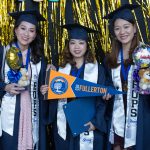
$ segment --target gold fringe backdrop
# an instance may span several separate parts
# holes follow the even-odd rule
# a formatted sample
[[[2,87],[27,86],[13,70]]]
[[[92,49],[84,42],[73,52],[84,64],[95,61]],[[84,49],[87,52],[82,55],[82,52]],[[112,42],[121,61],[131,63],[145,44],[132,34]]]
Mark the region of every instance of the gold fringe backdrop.
[[[138,0],[136,1],[138,2],[136,3],[141,4],[142,8],[141,6],[144,18],[145,27],[146,31],[146,35],[149,43],[150,41],[150,26],[149,28],[150,24],[150,0],[143,0],[145,1],[142,0],[141,2]]]
[[[108,27],[107,29],[108,24],[106,22],[102,17],[106,15],[107,6],[109,8],[108,10],[109,12],[115,9],[120,6],[121,3],[120,0],[111,0],[107,2],[103,1],[102,2],[100,6],[99,0],[92,0],[94,1],[87,0],[83,0],[77,1],[79,0],[73,0],[70,7],[72,7],[72,16],[69,17],[73,17],[73,22],[77,22],[81,24],[94,29],[100,32],[96,35],[96,39],[94,34],[90,34],[90,46],[94,53],[97,49],[98,52],[102,50],[99,49],[101,49],[105,52],[109,50],[110,48],[110,39],[108,39]],[[51,30],[55,29],[55,32],[53,32],[52,38],[50,34],[49,36],[49,40],[53,38],[53,43],[52,43],[51,42],[49,47],[51,48],[50,56],[52,57],[52,50],[53,50],[55,54],[56,50],[61,60],[61,55],[60,55],[65,45],[65,39],[67,38],[67,34],[66,30],[61,30],[60,26],[69,22],[66,19],[66,13],[71,13],[66,11],[66,6],[68,2],[67,0],[61,0],[58,2],[47,2],[47,0],[42,1],[44,2],[40,2],[42,7],[43,6],[44,6],[44,10],[48,5],[52,6],[48,8],[52,11],[48,10],[49,14],[49,22],[54,25],[52,25],[53,29],[49,28],[49,30]],[[93,4],[95,4],[95,9],[94,11]],[[95,21],[93,21],[93,16],[94,18]],[[50,45],[53,44],[53,48],[51,47],[52,45]]]
[[[2,45],[7,45],[13,37],[13,36],[14,20],[9,16],[9,12],[13,12],[16,11],[17,7],[15,2],[17,1],[15,0],[0,0],[0,5],[1,3],[0,8],[0,41]],[[20,3],[19,2],[18,9],[20,10],[24,10],[25,8],[25,3],[24,1]]]
[[[43,36],[44,36],[44,43],[45,41],[44,46],[44,51],[46,58],[47,56],[48,62],[49,63],[51,63],[50,59],[51,61],[51,52],[50,54],[51,51],[50,50],[51,48],[48,41],[48,10],[47,12],[48,6],[48,1],[46,0],[44,0],[40,2],[39,6],[39,10],[41,14],[42,14],[44,18],[46,18],[47,21],[41,22],[41,27],[43,28],[41,28]]]
[[[104,16],[117,8],[121,5],[121,0],[110,0],[106,1],[94,0],[59,0],[58,2],[54,2],[46,0],[38,1],[39,5],[39,9],[42,14],[48,21],[41,23],[42,27],[41,29],[43,34],[45,38],[45,42],[44,46],[45,54],[51,64],[54,55],[56,59],[61,53],[64,47],[65,43],[65,39],[67,38],[67,34],[66,30],[61,30],[60,26],[67,23],[71,23],[66,16],[70,16],[72,21],[77,22],[81,24],[99,31],[98,34],[90,34],[90,45],[93,51],[98,56],[100,52],[106,52],[110,50],[110,41],[108,27],[108,22],[102,18]],[[8,12],[16,11],[16,0],[0,0],[1,3],[0,8],[0,40],[2,45],[7,45],[12,37],[13,29],[13,22],[9,16],[8,18]],[[149,42],[150,30],[149,24],[150,16],[150,0],[136,0],[136,3],[142,4],[142,9],[146,31],[146,35]],[[19,10],[24,10],[26,1],[22,1],[19,6]],[[143,39],[140,27],[139,26],[141,39]],[[67,11],[69,2],[69,10],[73,10],[71,12]],[[129,0],[129,4],[133,2],[132,0]]]
[[[90,34],[90,44],[93,51],[94,52],[99,52],[101,51],[106,52],[110,50],[110,41],[108,27],[108,21],[103,19],[102,17],[119,7],[121,4],[121,0],[115,0],[101,1],[101,4],[99,0],[72,0],[70,7],[72,7],[72,14],[73,20],[74,22],[78,22],[83,25],[90,27],[100,32],[95,36],[94,34]],[[67,0],[61,0],[58,2],[51,2],[52,4],[50,18],[54,28],[55,28],[53,44],[54,44],[53,50],[56,52],[57,51],[59,56],[61,56],[60,54],[64,47],[65,43],[65,39],[67,38],[67,34],[65,30],[62,31],[59,27],[63,24],[68,23],[66,19],[66,13],[71,13],[66,11],[66,6],[68,2]],[[144,19],[146,30],[147,39],[149,39],[149,35],[150,35],[148,26],[148,22],[147,18],[150,17],[150,2],[149,0],[145,0],[145,1],[141,3],[139,1],[139,4],[145,4],[145,7],[142,7]],[[141,40],[144,41],[142,35],[138,22],[137,23]],[[93,8],[93,4],[95,4],[95,9]],[[133,1],[129,0],[129,3],[133,3],[131,2]],[[134,12],[135,18],[137,18],[135,14]],[[55,17],[58,15],[59,13],[59,17]],[[50,35],[49,38],[51,38]],[[143,9],[145,8],[146,10]]]
[[[15,4],[15,0],[0,0],[0,41],[2,45],[6,45],[9,42],[11,34],[13,31],[12,32],[13,27],[12,25],[12,21],[10,17],[8,17],[8,12],[10,12],[14,11],[16,7]]]

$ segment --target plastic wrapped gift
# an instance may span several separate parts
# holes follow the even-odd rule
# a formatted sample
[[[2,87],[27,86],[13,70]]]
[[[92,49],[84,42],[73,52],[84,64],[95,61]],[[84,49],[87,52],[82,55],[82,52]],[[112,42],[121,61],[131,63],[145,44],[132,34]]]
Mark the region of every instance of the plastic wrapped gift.
[[[134,50],[133,55],[133,60],[136,65],[141,68],[148,67],[150,67],[150,46],[148,45],[141,45],[139,46]]]
[[[137,83],[137,87],[136,85],[135,91],[140,93],[141,94],[150,94],[150,46],[148,45],[143,44],[143,45],[138,46],[135,50],[133,54],[133,60],[135,64],[135,68],[137,69],[134,70],[133,77],[134,81],[138,82]]]

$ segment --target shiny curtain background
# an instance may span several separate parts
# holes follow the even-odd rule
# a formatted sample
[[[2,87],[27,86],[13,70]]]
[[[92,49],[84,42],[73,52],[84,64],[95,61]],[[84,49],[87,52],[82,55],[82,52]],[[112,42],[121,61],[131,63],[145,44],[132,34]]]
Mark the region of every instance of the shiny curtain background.
[[[0,0],[1,4],[0,9],[0,41],[4,46],[9,42],[12,37],[13,29],[13,20],[7,15],[8,13],[16,10],[33,9],[38,9],[48,21],[41,23],[42,27],[41,29],[44,36],[45,45],[44,46],[45,54],[49,61],[49,63],[53,63],[54,65],[58,65],[59,61],[61,61],[61,53],[63,49],[65,44],[65,40],[67,37],[67,33],[64,29],[63,31],[60,26],[64,24],[69,23],[77,22],[81,24],[92,28],[98,31],[98,33],[93,35],[92,33],[90,36],[90,41],[89,43],[92,50],[95,54],[99,62],[103,61],[104,56],[106,51],[110,51],[110,36],[108,30],[108,25],[107,20],[101,18],[118,7],[122,4],[129,3],[138,4],[142,5],[142,8],[135,10],[134,14],[137,20],[138,26],[140,33],[141,41],[145,42],[150,44],[150,0],[60,0],[56,2],[45,0]],[[58,58],[59,55],[59,60]]]

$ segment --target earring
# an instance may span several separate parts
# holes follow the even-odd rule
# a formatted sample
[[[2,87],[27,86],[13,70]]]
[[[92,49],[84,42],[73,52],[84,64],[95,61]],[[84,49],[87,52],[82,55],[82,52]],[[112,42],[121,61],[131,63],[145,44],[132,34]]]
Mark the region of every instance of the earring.
[[[137,35],[136,31],[134,34],[134,37],[138,36]]]

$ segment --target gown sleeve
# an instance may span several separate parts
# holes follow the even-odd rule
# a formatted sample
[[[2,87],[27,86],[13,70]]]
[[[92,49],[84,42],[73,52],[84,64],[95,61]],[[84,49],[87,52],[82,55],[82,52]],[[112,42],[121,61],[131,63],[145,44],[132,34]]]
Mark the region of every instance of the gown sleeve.
[[[1,71],[2,67],[1,69],[2,65],[3,55],[3,48],[4,47],[0,46],[0,99],[2,99],[3,95],[4,97],[5,91],[4,91],[6,84],[7,86],[7,84],[3,82],[2,77]]]
[[[38,87],[39,89],[38,88],[39,96],[39,138],[40,136],[39,141],[39,150],[45,150],[49,148],[49,144],[47,143],[49,143],[48,138],[49,140],[48,133],[48,126],[47,126],[50,121],[49,120],[49,102],[48,100],[44,100],[44,96],[41,94],[40,89],[41,85],[44,85],[45,83],[46,71],[47,63],[45,58],[43,56],[41,63],[41,68],[39,78],[39,83],[38,81],[39,85]]]
[[[57,107],[57,101],[55,100],[44,100],[44,96],[40,93],[40,89],[39,90],[39,94],[41,105],[41,112],[42,122],[46,125],[47,125],[53,122],[53,120],[54,120]],[[40,85],[45,85],[46,70],[47,64],[44,58],[42,60],[42,64],[41,69],[39,81],[39,88],[42,86]]]
[[[110,104],[108,103],[112,103],[112,100],[111,99],[107,101],[103,100],[102,97],[103,96],[98,96],[100,97],[96,97],[96,113],[95,117],[91,120],[92,123],[96,128],[97,129],[102,132],[105,133],[107,133],[108,128],[107,123],[108,116],[106,115],[108,115],[106,110],[109,108],[107,108]],[[99,65],[98,72],[99,72],[98,75],[99,75],[98,78],[98,84],[104,85],[107,86],[113,86],[110,76],[109,72],[107,72],[102,65]]]

